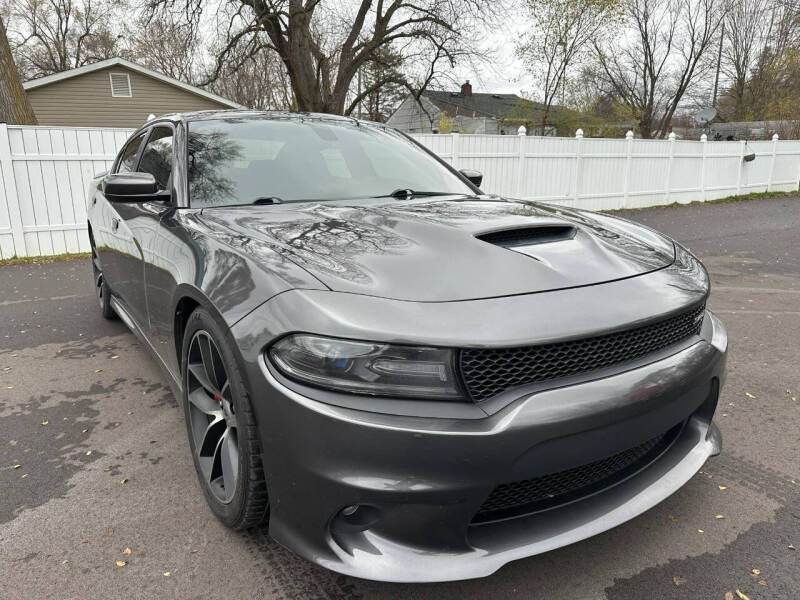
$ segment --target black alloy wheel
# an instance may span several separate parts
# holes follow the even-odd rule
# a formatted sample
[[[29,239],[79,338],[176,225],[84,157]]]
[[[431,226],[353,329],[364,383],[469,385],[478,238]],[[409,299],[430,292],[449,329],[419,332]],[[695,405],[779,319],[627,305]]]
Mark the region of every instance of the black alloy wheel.
[[[230,380],[219,350],[211,335],[205,329],[195,332],[189,346],[187,369],[187,387],[190,421],[195,455],[203,478],[216,498],[224,504],[230,503],[236,491],[240,464],[237,417],[231,394]]]
[[[220,324],[206,309],[199,307],[192,312],[187,321],[182,346],[183,403],[191,451],[197,474],[209,507],[224,524],[234,529],[242,529],[263,524],[268,518],[269,502],[263,465],[260,438],[248,392],[224,325]]]

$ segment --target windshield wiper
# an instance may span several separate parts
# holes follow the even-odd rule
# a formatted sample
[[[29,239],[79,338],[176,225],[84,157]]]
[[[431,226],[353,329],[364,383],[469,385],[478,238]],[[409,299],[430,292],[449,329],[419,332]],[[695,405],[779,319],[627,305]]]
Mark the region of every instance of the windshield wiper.
[[[255,199],[251,204],[256,205],[265,205],[280,204],[284,202],[281,198],[272,196],[273,197],[260,197]]]
[[[400,188],[395,190],[391,193],[386,195],[374,196],[377,198],[385,198],[392,197],[400,199],[406,199],[414,197],[433,196],[448,196],[465,195],[454,192],[428,191],[419,191],[411,189]]]

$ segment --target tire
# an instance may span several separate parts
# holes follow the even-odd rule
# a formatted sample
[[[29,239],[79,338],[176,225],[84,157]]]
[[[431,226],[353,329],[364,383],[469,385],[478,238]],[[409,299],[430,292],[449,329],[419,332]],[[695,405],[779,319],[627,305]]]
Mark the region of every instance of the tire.
[[[264,524],[268,517],[269,506],[266,482],[262,462],[262,449],[248,391],[224,329],[205,308],[197,308],[190,316],[186,326],[181,349],[183,388],[183,405],[190,447],[198,479],[210,508],[217,518],[230,528],[239,530]],[[236,467],[232,469],[234,450]],[[224,369],[224,378],[220,373],[220,368]]]
[[[93,242],[92,244],[92,263],[96,294],[100,307],[101,313],[104,318],[110,320],[114,320],[119,318],[111,304],[111,292],[110,288],[106,282],[101,269],[99,260]]]

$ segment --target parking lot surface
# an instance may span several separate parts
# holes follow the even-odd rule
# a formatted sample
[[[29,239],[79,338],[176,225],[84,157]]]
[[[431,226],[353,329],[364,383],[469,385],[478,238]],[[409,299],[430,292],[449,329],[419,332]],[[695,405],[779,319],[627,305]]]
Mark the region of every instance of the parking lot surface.
[[[232,533],[217,522],[206,507],[192,467],[182,415],[161,372],[137,339],[120,323],[102,320],[93,293],[88,260],[0,266],[0,598],[233,598],[394,599],[519,598],[636,600],[741,598],[800,599],[800,225],[800,198],[782,198],[632,211],[622,215],[673,235],[703,259],[714,283],[710,306],[726,323],[730,337],[728,376],[716,417],[723,433],[723,455],[710,460],[695,478],[661,505],[628,523],[589,540],[546,554],[510,563],[489,578],[442,584],[408,585],[378,583],[344,577],[308,563],[270,541],[264,531]]]

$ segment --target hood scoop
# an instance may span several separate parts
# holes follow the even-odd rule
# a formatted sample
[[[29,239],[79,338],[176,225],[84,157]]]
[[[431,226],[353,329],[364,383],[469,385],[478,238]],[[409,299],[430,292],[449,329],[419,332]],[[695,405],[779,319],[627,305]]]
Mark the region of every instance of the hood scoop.
[[[475,235],[477,239],[499,246],[506,247],[528,246],[568,240],[572,239],[576,233],[576,227],[568,225],[544,225],[546,226],[518,228],[496,231]]]

